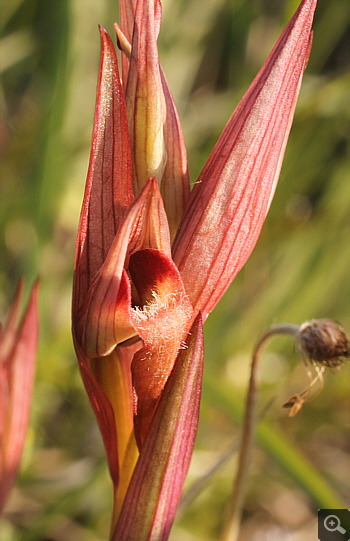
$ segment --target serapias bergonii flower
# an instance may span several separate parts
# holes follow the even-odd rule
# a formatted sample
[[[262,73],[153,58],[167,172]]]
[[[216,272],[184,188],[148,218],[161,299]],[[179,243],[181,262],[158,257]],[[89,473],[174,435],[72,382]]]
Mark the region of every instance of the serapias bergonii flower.
[[[102,49],[90,162],[78,232],[75,263],[72,318],[74,343],[82,376],[103,437],[115,493],[111,535],[113,539],[167,539],[181,492],[193,446],[198,419],[203,351],[201,317],[204,321],[248,258],[258,238],[275,190],[300,86],[311,46],[311,29],[316,0],[304,0],[227,124],[192,190],[189,184],[186,151],[177,112],[158,58],[157,41],[161,18],[161,3],[156,0],[120,0],[121,27],[116,25],[118,44],[122,51],[122,83],[119,74],[115,50],[107,33],[101,28]],[[185,383],[183,375],[187,369],[196,374]]]
[[[38,282],[33,286],[26,310],[21,321],[19,322],[20,305],[23,292],[23,282],[20,281],[13,301],[10,308],[6,324],[3,329],[0,325],[0,515],[3,509],[16,477],[22,454],[29,421],[38,339],[38,309],[37,302]]]

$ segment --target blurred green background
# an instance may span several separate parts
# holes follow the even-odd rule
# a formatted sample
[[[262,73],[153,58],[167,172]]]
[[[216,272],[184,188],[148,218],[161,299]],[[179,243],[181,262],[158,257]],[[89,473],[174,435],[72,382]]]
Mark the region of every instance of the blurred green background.
[[[107,539],[111,501],[111,491],[101,439],[78,372],[70,332],[70,305],[75,239],[89,156],[100,48],[97,24],[102,23],[112,35],[119,8],[115,0],[1,0],[1,8],[1,236],[1,309],[5,311],[21,275],[26,279],[27,292],[38,273],[42,280],[40,295],[40,343],[30,429],[19,476],[0,526],[0,538],[5,541],[92,541]],[[349,265],[350,261],[349,204],[349,5],[347,0],[319,0],[314,23],[314,40],[309,65],[305,75],[276,195],[256,248],[251,257],[205,325],[206,357],[200,428],[185,490],[207,473],[238,438],[252,348],[259,335],[272,323],[300,323],[310,318],[332,317],[350,329]],[[291,420],[281,405],[293,394],[304,389],[306,376],[290,338],[275,338],[262,359],[260,409],[274,399],[258,428],[240,540],[315,541],[317,533],[317,509],[343,507],[349,500],[350,472],[349,441],[350,401],[350,366],[326,374],[324,391]],[[229,116],[257,72],[298,3],[293,0],[164,0],[162,29],[159,40],[160,58],[178,107],[188,152],[191,181],[195,180]],[[170,541],[214,541],[219,538],[236,464],[236,454],[232,455],[179,510]]]

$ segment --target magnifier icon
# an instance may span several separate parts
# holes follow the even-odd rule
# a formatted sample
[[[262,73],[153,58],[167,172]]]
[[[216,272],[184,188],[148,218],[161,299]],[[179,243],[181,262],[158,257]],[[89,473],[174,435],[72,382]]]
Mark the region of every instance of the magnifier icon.
[[[346,530],[340,525],[340,519],[335,515],[328,515],[324,520],[324,525],[327,530],[331,532],[339,531],[340,533],[345,534]]]

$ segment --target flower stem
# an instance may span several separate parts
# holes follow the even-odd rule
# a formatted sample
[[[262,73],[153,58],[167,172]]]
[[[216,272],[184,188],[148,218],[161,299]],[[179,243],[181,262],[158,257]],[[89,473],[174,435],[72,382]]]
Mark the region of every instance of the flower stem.
[[[256,407],[259,383],[259,365],[262,352],[266,344],[273,336],[281,334],[288,334],[294,336],[299,332],[299,326],[286,324],[272,327],[263,334],[258,341],[255,347],[252,359],[249,386],[246,401],[245,415],[243,425],[242,437],[240,447],[238,466],[227,518],[221,541],[237,541],[245,493],[246,483],[248,475],[252,447],[256,422]]]

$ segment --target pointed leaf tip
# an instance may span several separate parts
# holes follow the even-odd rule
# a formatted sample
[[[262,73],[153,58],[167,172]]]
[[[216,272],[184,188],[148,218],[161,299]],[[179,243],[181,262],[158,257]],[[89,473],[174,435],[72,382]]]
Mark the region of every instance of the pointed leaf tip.
[[[116,54],[112,42],[104,28],[100,25],[101,45],[101,55],[90,160],[83,203],[78,230],[74,279],[73,308],[73,318],[78,311],[93,280],[104,261],[116,233],[127,209],[133,201],[133,196],[131,180],[131,160],[125,102],[119,75]]]
[[[157,45],[157,39],[160,21],[160,13],[156,3],[144,0],[140,0],[136,6],[130,63],[127,84],[125,93],[126,99],[132,161],[132,170],[134,193],[137,194],[150,177],[156,176],[159,186],[166,162],[166,155],[164,144],[163,128],[166,114],[165,100],[161,81]]]
[[[275,190],[290,129],[302,77],[310,50],[311,29],[316,0],[305,0],[290,21],[267,60],[234,112],[214,148],[190,195],[189,202],[173,246],[173,258],[179,269],[195,311],[202,310],[204,320],[217,303],[232,281],[249,257],[258,238]]]

